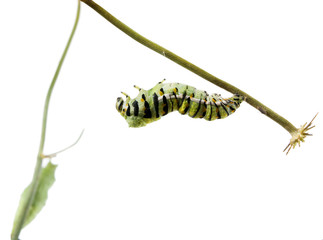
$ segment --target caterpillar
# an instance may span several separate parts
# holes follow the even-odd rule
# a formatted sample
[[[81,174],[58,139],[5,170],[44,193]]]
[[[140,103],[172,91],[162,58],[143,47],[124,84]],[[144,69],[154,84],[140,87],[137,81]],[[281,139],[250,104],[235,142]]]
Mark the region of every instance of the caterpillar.
[[[235,112],[236,110],[244,99],[244,97],[238,94],[233,95],[231,98],[223,98],[218,94],[213,94],[209,95],[206,91],[198,90],[194,87],[178,83],[162,83],[166,80],[163,80],[151,89],[149,90],[145,90],[135,85],[134,87],[138,89],[139,93],[136,98],[132,99],[124,92],[120,92],[127,97],[126,98],[125,102],[122,97],[118,97],[116,103],[116,110],[125,118],[128,123],[129,127],[142,127],[149,123],[159,120],[163,116],[176,110],[181,114],[185,115],[186,114],[193,118],[203,118],[210,121],[224,118]]]

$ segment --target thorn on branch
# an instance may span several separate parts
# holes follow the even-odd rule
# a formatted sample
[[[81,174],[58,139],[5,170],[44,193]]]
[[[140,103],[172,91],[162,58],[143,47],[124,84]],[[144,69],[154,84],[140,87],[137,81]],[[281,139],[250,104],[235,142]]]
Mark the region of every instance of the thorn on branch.
[[[42,158],[45,159],[43,158],[48,158],[50,159],[57,156],[57,154],[61,153],[71,148],[77,144],[81,138],[84,132],[84,129],[83,129],[77,140],[72,144],[69,146],[57,152],[51,154],[45,155],[42,154]]]

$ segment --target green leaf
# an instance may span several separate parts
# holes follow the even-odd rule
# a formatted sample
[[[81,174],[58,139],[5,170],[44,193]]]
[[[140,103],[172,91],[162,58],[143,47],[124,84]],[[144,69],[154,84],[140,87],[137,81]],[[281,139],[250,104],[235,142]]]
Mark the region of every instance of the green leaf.
[[[39,183],[36,189],[35,195],[30,206],[26,215],[25,222],[24,220],[23,227],[24,227],[30,223],[37,215],[45,205],[48,195],[48,191],[53,184],[55,180],[55,171],[57,167],[57,165],[55,165],[50,162],[49,162],[46,167],[42,168],[40,175],[39,182]],[[20,202],[17,210],[13,227],[13,231],[14,230],[17,224],[17,219],[19,219],[27,203],[27,196],[28,196],[31,189],[29,185],[23,192],[21,196]]]

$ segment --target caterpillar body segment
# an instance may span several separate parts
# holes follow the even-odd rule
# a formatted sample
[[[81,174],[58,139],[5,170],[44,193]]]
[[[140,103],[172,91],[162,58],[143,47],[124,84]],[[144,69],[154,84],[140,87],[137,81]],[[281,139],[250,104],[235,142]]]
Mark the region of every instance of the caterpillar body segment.
[[[137,86],[133,86],[138,89],[139,93],[137,97],[132,100],[127,94],[123,93],[126,97],[126,102],[121,97],[117,98],[116,107],[117,111],[125,118],[129,125],[129,127],[141,127],[157,120],[171,112],[176,111],[182,114],[186,114],[193,118],[203,118],[210,121],[224,118],[235,112],[236,110],[244,99],[244,97],[237,94],[234,95],[230,98],[224,99],[218,94],[213,94],[209,95],[206,91],[199,90],[191,86],[178,83],[165,83],[160,82],[150,90],[145,90]]]

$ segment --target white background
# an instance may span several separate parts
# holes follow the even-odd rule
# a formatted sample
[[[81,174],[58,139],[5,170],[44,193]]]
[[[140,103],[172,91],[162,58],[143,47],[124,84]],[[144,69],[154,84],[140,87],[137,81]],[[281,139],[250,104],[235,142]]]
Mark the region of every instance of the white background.
[[[294,150],[286,157],[283,151],[291,136],[280,126],[246,103],[233,115],[226,119],[211,122],[193,119],[173,113],[143,128],[131,129],[114,108],[115,100],[123,90],[135,98],[137,91],[133,85],[148,89],[164,78],[169,82],[180,82],[227,96],[232,95],[204,80],[134,41],[113,26],[83,3],[78,28],[53,94],[50,107],[45,154],[55,152],[73,143],[84,127],[85,132],[79,144],[55,159],[59,166],[56,173],[56,182],[50,191],[47,205],[34,221],[22,231],[21,240],[91,239],[124,240],[132,239],[149,240],[211,239],[228,240],[323,240],[323,234],[323,127],[322,95],[323,63],[322,2],[318,0],[228,1],[203,0],[199,1],[166,0],[160,1],[129,0],[107,1],[100,0],[100,4],[125,23],[143,35],[210,72],[247,92],[299,127],[319,112],[312,134],[301,147]],[[9,239],[13,220],[21,192],[31,179],[35,163],[40,137],[41,120],[45,95],[72,27],[76,11],[76,1],[17,0],[1,2],[0,15],[0,149],[0,204],[0,239]]]

